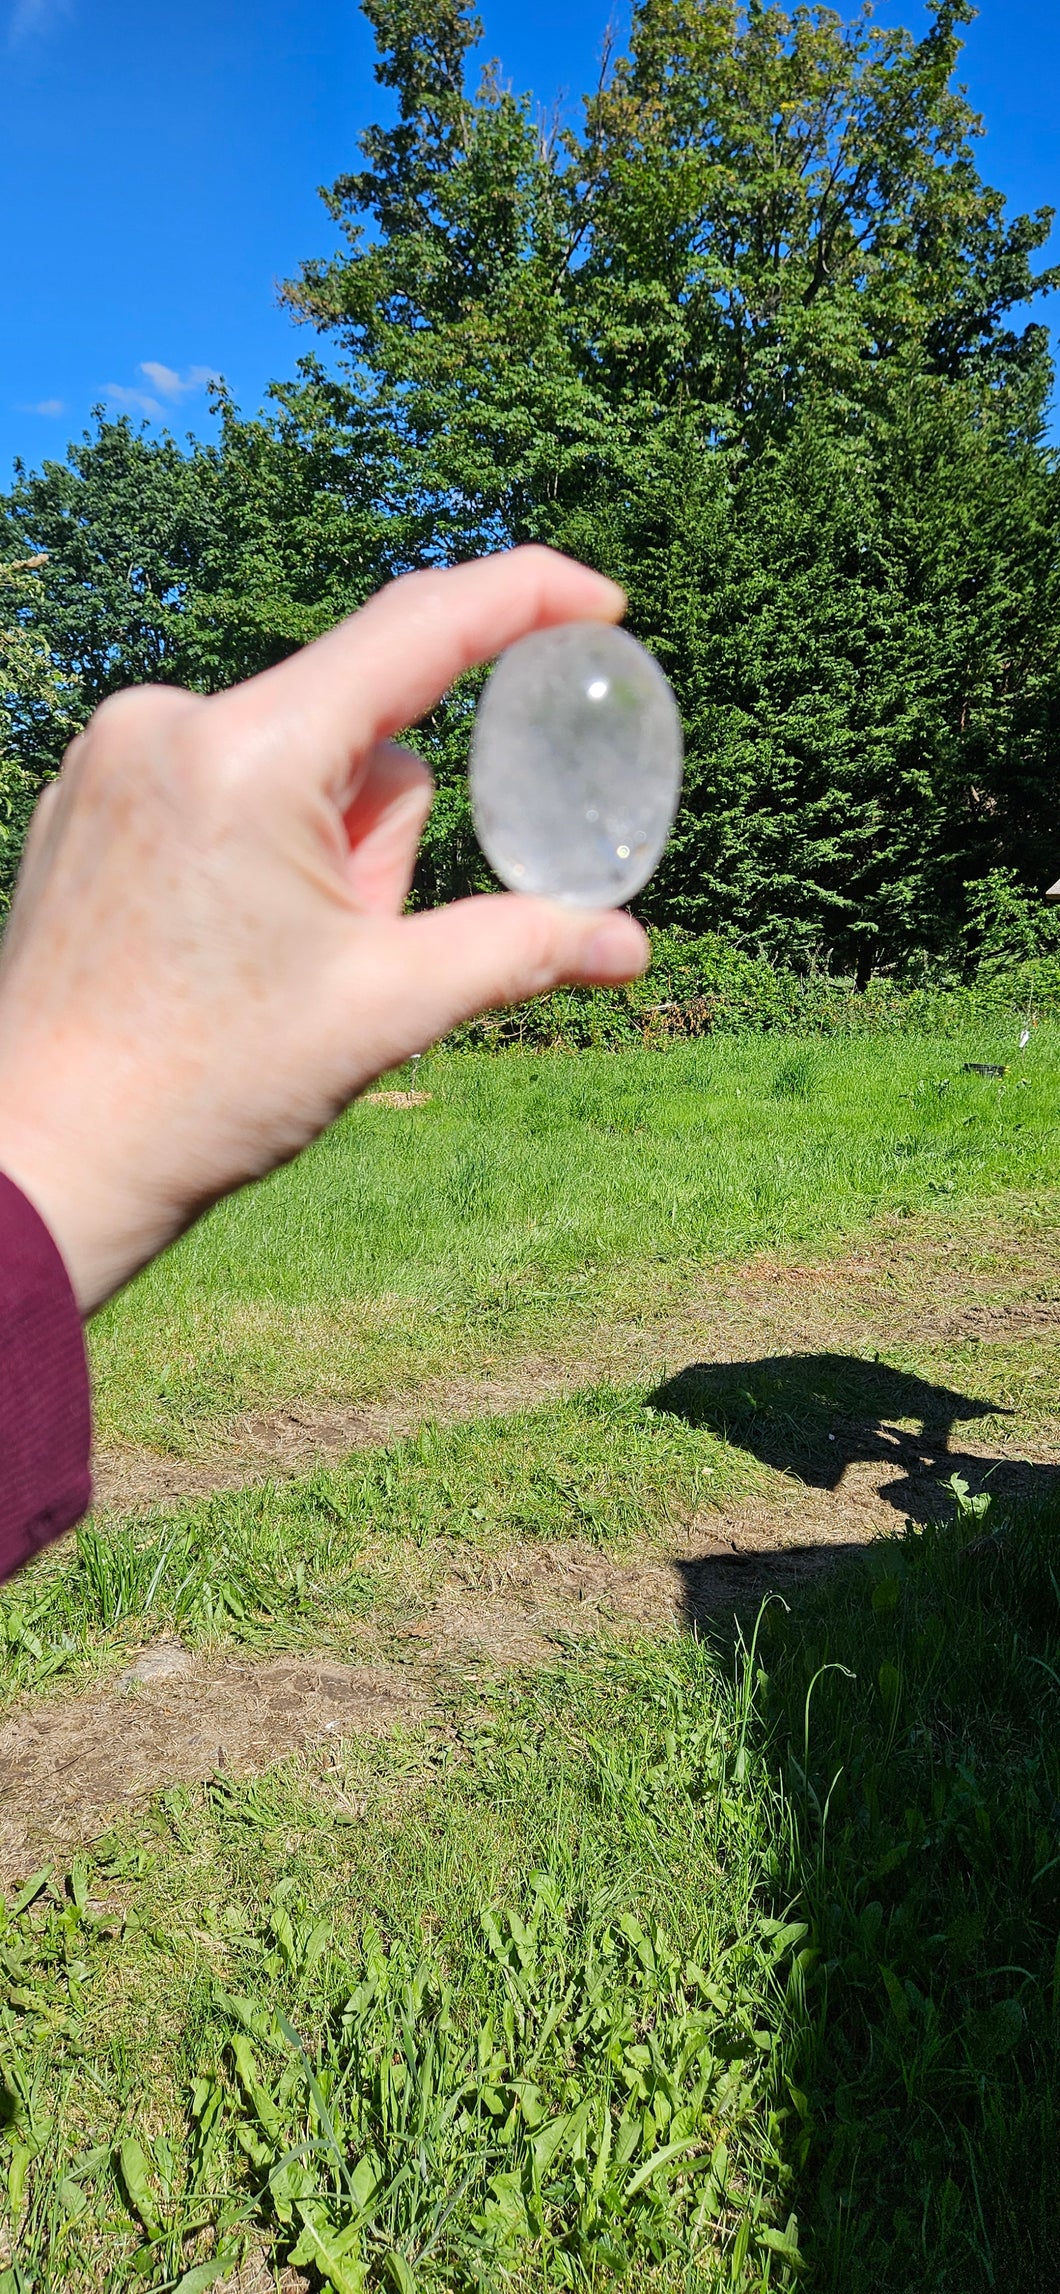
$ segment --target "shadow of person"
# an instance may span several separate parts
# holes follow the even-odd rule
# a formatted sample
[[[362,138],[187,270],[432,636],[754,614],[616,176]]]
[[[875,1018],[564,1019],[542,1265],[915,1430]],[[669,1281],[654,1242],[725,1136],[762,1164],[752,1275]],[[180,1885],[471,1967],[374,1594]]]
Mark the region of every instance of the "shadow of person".
[[[707,1430],[813,1488],[835,1491],[852,1465],[883,1468],[876,1494],[906,1517],[921,1522],[942,1517],[953,1508],[945,1485],[956,1472],[974,1490],[1040,1497],[1060,1491],[1060,1467],[969,1453],[952,1443],[955,1426],[971,1421],[1012,1417],[1013,1412],[994,1400],[971,1397],[880,1361],[825,1352],[774,1356],[748,1362],[693,1363],[666,1381],[648,1397],[650,1407]]]

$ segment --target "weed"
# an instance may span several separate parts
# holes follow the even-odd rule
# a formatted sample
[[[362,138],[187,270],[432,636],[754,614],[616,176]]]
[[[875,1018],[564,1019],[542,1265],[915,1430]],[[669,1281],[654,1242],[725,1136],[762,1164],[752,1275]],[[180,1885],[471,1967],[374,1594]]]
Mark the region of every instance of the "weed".
[[[754,1686],[692,1643],[608,1657],[498,1694],[465,1715],[459,1756],[424,1776],[413,1812],[392,1821],[385,1746],[376,1752],[376,1814],[352,1831],[315,1822],[297,1772],[275,1781],[267,1829],[241,1822],[242,1786],[184,1796],[178,1836],[160,1807],[135,1870],[116,1839],[61,1881],[44,1872],[9,1908],[3,1960],[9,2234],[28,2283],[42,2266],[70,2287],[125,2286],[132,2271],[161,2287],[198,2266],[202,2235],[226,2253],[242,2223],[339,2290],[606,2287],[786,2289],[800,2264],[788,2127],[784,2001],[801,1968],[804,1927],[771,1907],[776,1859],[766,1771],[751,1747]],[[164,1981],[169,2036],[160,2062],[154,1992]]]

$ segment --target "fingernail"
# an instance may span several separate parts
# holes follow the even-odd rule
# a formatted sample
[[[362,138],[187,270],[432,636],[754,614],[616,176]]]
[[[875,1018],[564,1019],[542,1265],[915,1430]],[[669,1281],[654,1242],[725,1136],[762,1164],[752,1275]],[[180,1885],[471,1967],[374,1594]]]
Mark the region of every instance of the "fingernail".
[[[586,974],[597,981],[625,981],[641,975],[648,967],[650,953],[646,937],[641,927],[625,913],[615,912],[596,927],[587,945],[584,961]]]

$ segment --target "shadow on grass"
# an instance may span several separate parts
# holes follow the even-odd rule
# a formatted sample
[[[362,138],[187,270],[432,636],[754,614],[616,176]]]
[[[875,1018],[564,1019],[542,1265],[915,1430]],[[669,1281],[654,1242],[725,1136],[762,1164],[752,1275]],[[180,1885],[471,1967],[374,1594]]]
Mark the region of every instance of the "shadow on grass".
[[[713,1433],[816,1489],[836,1490],[850,1466],[863,1463],[893,1467],[893,1479],[883,1483],[878,1494],[906,1519],[924,1523],[952,1513],[952,1494],[943,1486],[957,1473],[973,1491],[1033,1502],[1060,1496],[1060,1467],[969,1454],[953,1443],[954,1428],[962,1423],[1014,1415],[994,1400],[970,1397],[884,1363],[836,1353],[777,1355],[747,1362],[690,1364],[650,1395],[651,1407]]]
[[[815,2294],[1056,2294],[1060,2286],[1060,1470],[1034,1461],[966,1454],[954,1430],[1010,1412],[881,1363],[824,1353],[688,1367],[652,1395],[653,1406],[713,1432],[816,1489],[836,1489],[851,1464],[894,1466],[881,1493],[905,1521],[868,1547],[831,1545],[684,1564],[686,1621],[730,1649],[734,1608],[754,1645],[764,1753],[781,1786],[788,1840],[782,1887],[811,1930],[790,1987],[790,2148],[801,2175],[800,2219]],[[970,1493],[955,1503],[955,1473]]]
[[[800,2235],[813,2294],[1053,2294],[1060,2285],[1060,1507],[1055,1494],[1038,1503],[999,1504],[886,1536],[761,1609],[753,1651],[763,1754],[781,1789],[783,1850],[779,1892],[810,1928],[788,1989],[788,2143],[800,2177]]]

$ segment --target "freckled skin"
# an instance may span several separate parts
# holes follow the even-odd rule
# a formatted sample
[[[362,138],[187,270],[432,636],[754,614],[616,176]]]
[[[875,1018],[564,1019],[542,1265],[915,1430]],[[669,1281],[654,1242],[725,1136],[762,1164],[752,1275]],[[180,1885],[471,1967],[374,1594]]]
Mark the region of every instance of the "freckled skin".
[[[402,913],[432,792],[424,765],[390,737],[430,709],[455,676],[537,628],[616,619],[624,603],[615,585],[553,553],[535,547],[448,571],[407,576],[296,658],[211,700],[162,688],[140,688],[107,701],[74,745],[35,817],[0,963],[0,1166],[36,1204],[62,1250],[83,1311],[92,1311],[221,1195],[293,1157],[371,1081],[475,1012],[569,982],[610,983],[635,976],[646,963],[645,937],[631,919],[502,895],[410,917]]]

